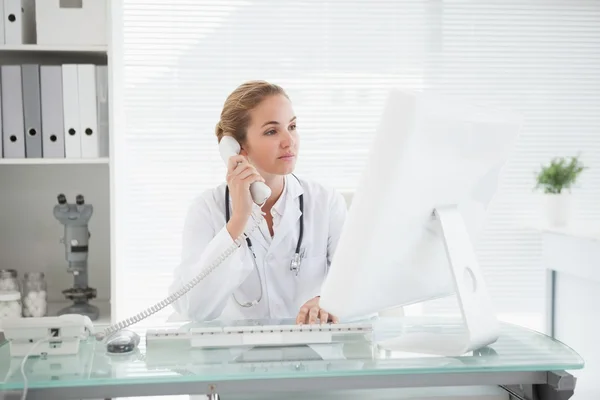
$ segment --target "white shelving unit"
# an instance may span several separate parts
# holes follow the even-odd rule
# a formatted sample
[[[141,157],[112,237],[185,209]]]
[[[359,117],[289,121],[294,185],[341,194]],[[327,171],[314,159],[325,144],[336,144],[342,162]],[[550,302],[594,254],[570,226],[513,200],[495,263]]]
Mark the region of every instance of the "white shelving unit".
[[[0,45],[0,54],[17,53],[23,54],[26,53],[36,54],[43,53],[63,53],[86,54],[86,53],[93,54],[98,54],[105,55],[108,50],[108,46],[55,46],[31,44],[23,44],[19,45]]]
[[[53,217],[53,208],[60,193],[66,194],[68,202],[75,202],[75,195],[82,194],[86,203],[94,205],[94,213],[89,224],[91,236],[88,262],[89,276],[89,285],[97,289],[97,298],[90,302],[100,308],[100,318],[94,322],[97,327],[108,325],[111,321],[111,201],[112,197],[111,186],[112,123],[109,123],[109,157],[97,158],[40,158],[28,159],[0,158],[0,269],[16,269],[21,280],[27,271],[40,271],[45,273],[48,286],[49,315],[54,315],[63,307],[70,303],[61,292],[73,286],[73,276],[68,273],[64,244],[60,243],[65,228]],[[38,64],[89,63],[109,66],[109,93],[112,89],[109,46],[52,46],[31,44],[15,45],[0,45],[0,64],[17,64],[34,63]],[[110,43],[110,32],[107,32],[107,43]],[[113,106],[109,104],[111,114]]]
[[[0,165],[74,165],[72,164],[82,165],[109,164],[109,157],[101,157],[101,158],[85,159],[62,159],[58,158],[54,159],[39,159],[35,158],[31,159],[6,159],[0,158]]]

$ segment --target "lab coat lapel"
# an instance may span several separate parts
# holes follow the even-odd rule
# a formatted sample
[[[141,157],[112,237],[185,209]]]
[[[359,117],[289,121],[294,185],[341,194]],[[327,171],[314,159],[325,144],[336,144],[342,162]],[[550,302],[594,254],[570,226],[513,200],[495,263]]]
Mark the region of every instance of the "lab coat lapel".
[[[264,237],[260,229],[257,227],[249,236],[251,240],[253,245],[258,245],[262,246],[265,250],[265,252],[269,250],[269,245],[265,238]],[[260,212],[260,207],[254,203],[253,208],[254,206],[254,210],[255,214]]]
[[[270,247],[275,250],[288,235],[295,233],[299,234],[299,219],[302,214],[299,208],[299,196],[304,193],[302,186],[294,176],[288,175],[286,178],[286,185],[288,185],[288,189],[286,192],[286,200],[285,209],[281,221],[276,230]],[[306,198],[303,203],[306,207]],[[294,247],[296,243],[294,240]]]

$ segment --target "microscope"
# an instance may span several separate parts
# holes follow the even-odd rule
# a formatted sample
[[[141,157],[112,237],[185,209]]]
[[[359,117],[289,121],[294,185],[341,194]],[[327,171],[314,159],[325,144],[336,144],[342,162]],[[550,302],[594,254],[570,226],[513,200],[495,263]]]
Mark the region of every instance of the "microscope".
[[[90,300],[96,297],[97,293],[95,288],[88,287],[88,245],[91,234],[88,229],[88,223],[93,213],[93,206],[85,203],[82,194],[77,195],[75,204],[68,203],[64,194],[57,195],[58,203],[53,210],[54,217],[64,226],[64,236],[60,241],[65,244],[66,258],[69,264],[67,271],[74,275],[74,283],[73,287],[62,291],[66,298],[74,302],[73,304],[59,311],[57,315],[70,314],[79,314],[88,316],[93,321],[99,318],[99,310],[96,306],[89,304]]]

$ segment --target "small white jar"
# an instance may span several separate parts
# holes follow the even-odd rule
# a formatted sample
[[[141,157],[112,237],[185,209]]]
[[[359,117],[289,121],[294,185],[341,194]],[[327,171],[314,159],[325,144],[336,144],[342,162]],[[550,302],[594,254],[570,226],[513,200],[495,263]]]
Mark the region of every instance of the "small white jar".
[[[23,288],[23,317],[43,317],[47,315],[47,287],[44,273],[40,272],[29,272],[24,275]]]
[[[0,320],[10,318],[18,318],[22,317],[22,309],[21,296],[20,292],[16,291],[0,291]]]
[[[21,287],[20,288],[20,283],[18,277],[17,271],[13,269],[0,269],[0,291],[20,291]]]

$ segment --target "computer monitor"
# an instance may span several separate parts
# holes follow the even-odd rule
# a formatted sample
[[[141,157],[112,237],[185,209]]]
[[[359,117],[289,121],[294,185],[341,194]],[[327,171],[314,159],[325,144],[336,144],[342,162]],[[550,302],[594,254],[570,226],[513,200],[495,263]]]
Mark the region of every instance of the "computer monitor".
[[[489,344],[497,339],[497,321],[472,245],[483,227],[487,207],[495,193],[500,172],[513,148],[520,129],[521,119],[511,112],[496,110],[437,94],[391,90],[363,172],[361,176],[328,274],[322,286],[320,306],[343,320],[366,317],[390,308],[412,304],[456,293],[469,333],[468,343],[446,351],[462,354],[465,349]]]

